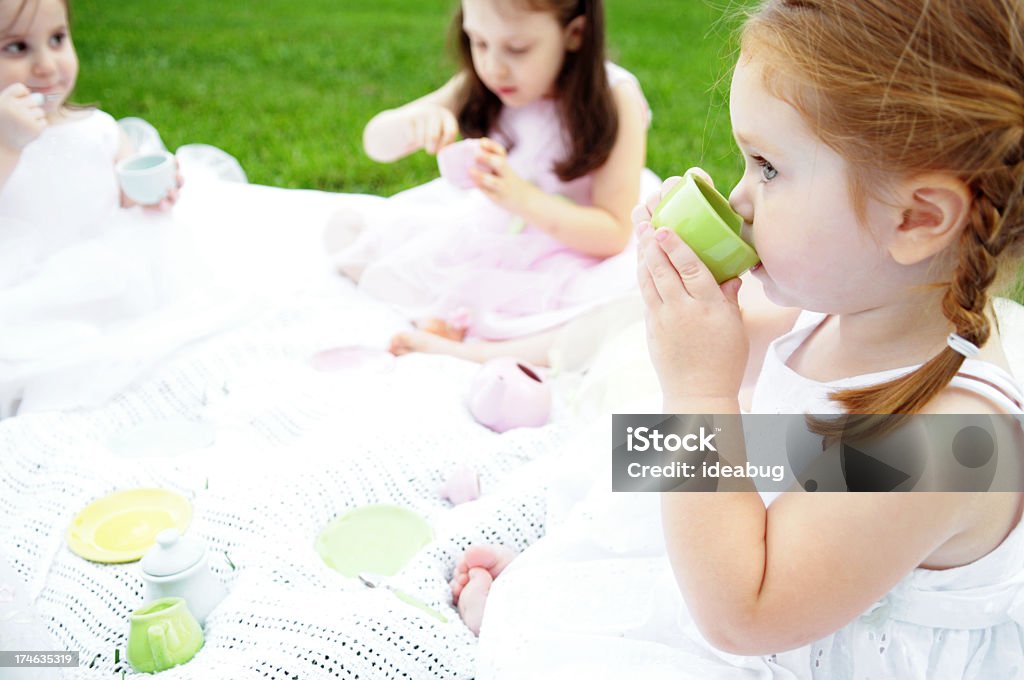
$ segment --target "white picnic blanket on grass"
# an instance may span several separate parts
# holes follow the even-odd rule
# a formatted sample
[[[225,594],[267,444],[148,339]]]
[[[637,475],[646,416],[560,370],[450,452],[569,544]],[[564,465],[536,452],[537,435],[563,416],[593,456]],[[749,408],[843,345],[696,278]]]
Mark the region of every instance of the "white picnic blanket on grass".
[[[231,327],[180,348],[155,369],[102,405],[77,411],[28,413],[0,421],[0,539],[10,563],[24,581],[57,649],[80,651],[80,668],[64,670],[64,678],[116,678],[134,673],[125,658],[130,612],[144,602],[139,564],[106,565],[89,562],[70,552],[63,538],[71,520],[88,503],[118,489],[161,486],[189,497],[195,510],[188,534],[207,544],[213,570],[230,586],[230,594],[206,620],[206,644],[191,662],[160,674],[167,678],[471,678],[477,643],[451,607],[447,582],[457,557],[472,542],[499,542],[521,549],[544,533],[544,468],[557,457],[574,426],[557,409],[551,426],[495,434],[475,422],[465,408],[466,391],[479,366],[449,357],[422,355],[400,357],[389,372],[349,370],[318,373],[308,361],[318,350],[345,345],[385,347],[389,336],[409,323],[339,278],[308,276],[301,289],[272,292],[282,272],[271,271],[257,308]],[[372,590],[327,568],[313,549],[317,534],[336,516],[372,502],[398,504],[420,513],[432,526],[436,538],[390,583],[448,616],[443,624],[380,588]],[[139,424],[183,418],[211,423],[217,434],[213,445],[177,455],[120,455],[110,443]],[[453,508],[437,491],[448,473],[461,464],[480,470],[483,497]],[[231,200],[288,201],[291,209],[305,200],[291,192],[234,184],[226,189]],[[291,244],[294,254],[310,250],[312,233]],[[310,192],[308,200],[322,215],[327,198]],[[260,266],[258,257],[224,265],[242,268]],[[234,230],[268,229],[270,225],[236,224]],[[255,252],[239,248],[239,259]]]

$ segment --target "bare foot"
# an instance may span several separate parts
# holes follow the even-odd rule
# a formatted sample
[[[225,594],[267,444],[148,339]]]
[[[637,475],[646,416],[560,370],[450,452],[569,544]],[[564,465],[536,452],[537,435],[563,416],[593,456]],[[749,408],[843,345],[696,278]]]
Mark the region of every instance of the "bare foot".
[[[494,580],[511,562],[518,555],[515,551],[503,545],[486,544],[470,546],[465,552],[456,567],[450,583],[454,601],[464,622],[473,633],[478,635],[482,621],[487,597]]]
[[[460,342],[464,340],[468,329],[465,325],[457,325],[443,319],[437,318],[431,318],[416,323],[416,326],[421,330],[452,340]]]
[[[413,330],[398,333],[391,338],[389,351],[397,356],[415,352],[442,354],[454,356],[474,361],[482,361],[479,350],[482,343],[465,343],[422,330]]]

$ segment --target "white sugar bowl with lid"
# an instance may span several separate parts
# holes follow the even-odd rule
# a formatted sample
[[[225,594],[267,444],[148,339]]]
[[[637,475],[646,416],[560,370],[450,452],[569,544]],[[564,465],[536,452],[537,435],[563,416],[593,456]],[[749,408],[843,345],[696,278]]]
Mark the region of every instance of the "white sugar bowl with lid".
[[[181,597],[185,599],[189,609],[201,625],[205,624],[206,617],[227,594],[227,589],[217,576],[209,569],[206,548],[198,541],[182,536],[175,527],[161,531],[156,538],[157,544],[145,554],[140,563],[144,585],[146,602],[165,597]]]

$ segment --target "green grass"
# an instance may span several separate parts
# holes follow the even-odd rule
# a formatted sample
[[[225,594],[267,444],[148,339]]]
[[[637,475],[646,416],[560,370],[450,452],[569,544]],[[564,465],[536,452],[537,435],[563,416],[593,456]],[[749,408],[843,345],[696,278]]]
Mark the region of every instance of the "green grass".
[[[360,137],[365,123],[378,111],[397,106],[440,86],[456,69],[446,43],[449,20],[458,0],[253,0],[178,0],[172,3],[154,0],[71,0],[74,37],[82,64],[76,100],[96,104],[116,117],[141,116],[157,126],[169,148],[196,141],[220,146],[238,158],[254,184],[389,195],[437,176],[434,158],[421,152],[393,164],[376,164],[363,154]],[[607,3],[609,56],[639,77],[655,116],[648,138],[648,166],[663,177],[700,164],[715,177],[719,186],[729,187],[739,178],[741,163],[730,136],[726,89],[735,47],[736,9],[751,5],[755,0],[611,0]],[[1024,282],[1018,281],[1012,296],[1024,301]]]
[[[82,65],[75,99],[96,104],[116,117],[141,116],[156,126],[170,149],[193,141],[214,144],[237,156],[253,182],[287,187],[389,194],[436,177],[435,160],[422,152],[389,166],[372,162],[362,152],[361,135],[365,123],[378,111],[400,105],[441,85],[456,69],[447,47],[447,26],[457,0],[342,0],[258,0],[254,2],[197,0],[113,2],[109,0],[72,0],[73,33]],[[737,177],[739,167],[729,134],[725,91],[714,87],[727,75],[730,63],[728,26],[722,22],[724,0],[640,0],[633,2],[608,2],[609,46],[612,58],[639,76],[655,115],[649,138],[649,166],[663,177],[701,163],[726,187]]]

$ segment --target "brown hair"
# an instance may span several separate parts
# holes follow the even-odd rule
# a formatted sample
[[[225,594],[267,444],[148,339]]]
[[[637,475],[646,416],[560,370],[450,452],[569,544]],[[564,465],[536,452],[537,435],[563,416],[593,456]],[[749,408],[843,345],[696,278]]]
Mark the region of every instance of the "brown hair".
[[[1,27],[5,30],[10,30],[17,22],[21,17],[22,14],[28,6],[29,0],[21,0],[11,22],[9,26]]]
[[[579,50],[566,53],[564,63],[556,82],[558,112],[569,147],[568,157],[555,163],[555,172],[562,181],[568,181],[585,175],[603,165],[611,153],[618,131],[618,117],[605,68],[604,15],[602,0],[517,0],[530,10],[553,13],[563,27],[580,15],[586,18]],[[482,137],[493,132],[503,105],[499,98],[484,85],[474,69],[469,39],[462,27],[463,13],[460,5],[451,25],[451,34],[465,78],[456,109],[461,132],[465,137]]]
[[[1024,4],[1018,0],[767,0],[748,17],[742,33],[742,49],[765,63],[766,87],[796,107],[823,141],[845,158],[851,169],[851,197],[862,218],[868,195],[883,196],[886,181],[927,171],[953,172],[969,187],[973,200],[969,218],[959,242],[958,257],[942,302],[943,312],[958,334],[981,348],[989,338],[988,293],[1002,262],[1020,257],[1024,238]],[[948,348],[906,376],[868,388],[839,390],[831,395],[851,414],[915,413],[946,386],[959,369],[965,357]]]
[[[17,22],[29,4],[30,0],[21,0],[19,4],[11,25]],[[70,0],[62,0],[66,10],[69,25],[71,16]],[[9,30],[10,26],[4,28]]]

